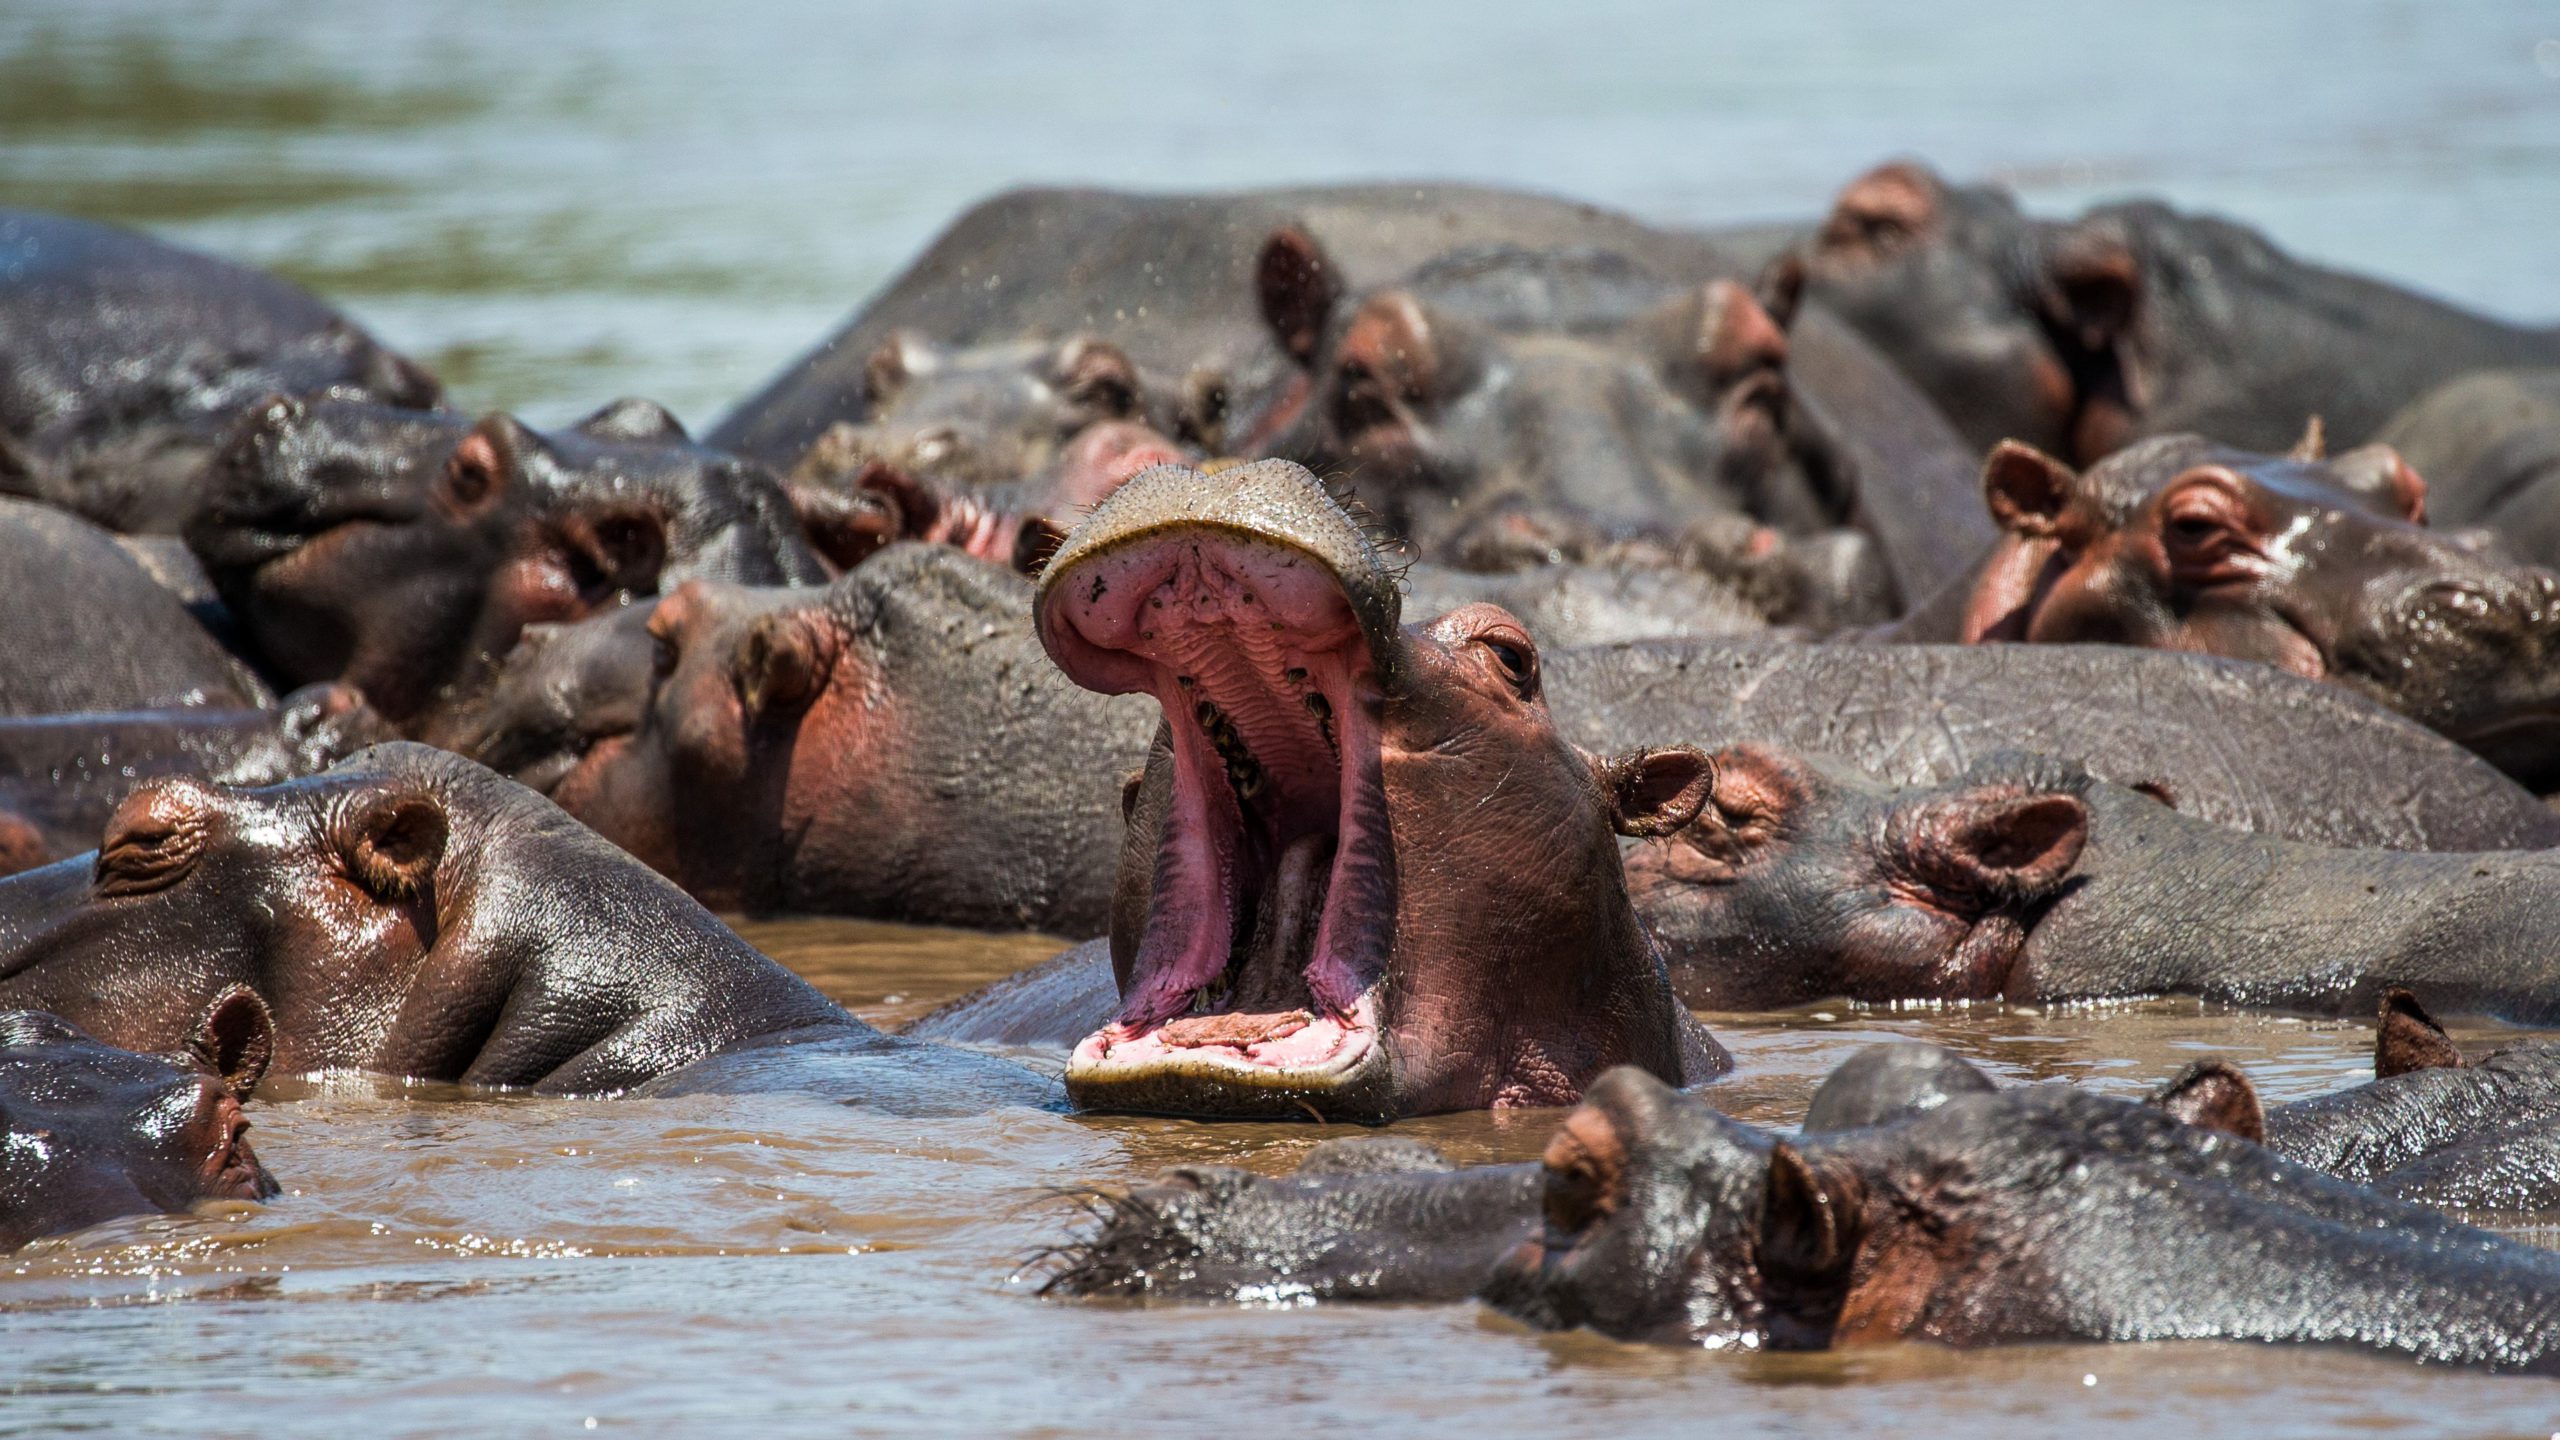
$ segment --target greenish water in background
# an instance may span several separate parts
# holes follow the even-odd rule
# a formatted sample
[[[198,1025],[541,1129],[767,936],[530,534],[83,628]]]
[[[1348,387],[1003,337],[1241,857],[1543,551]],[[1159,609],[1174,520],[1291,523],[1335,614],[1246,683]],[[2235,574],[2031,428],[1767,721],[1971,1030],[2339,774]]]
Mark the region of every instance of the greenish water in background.
[[[2007,178],[2041,209],[2140,191],[2246,218],[2293,247],[2513,317],[2560,320],[2560,276],[2549,238],[2560,218],[2560,8],[2547,3],[2165,0],[2137,6],[2036,3],[1500,6],[1474,3],[1088,4],[617,0],[393,5],[350,0],[19,0],[0,7],[0,201],[124,221],[288,274],[332,297],[446,375],[464,406],[510,406],[547,423],[624,393],[650,394],[703,424],[814,342],[974,198],[1023,182],[1198,188],[1355,178],[1456,178],[1544,187],[1684,224],[1812,216],[1850,174],[1894,153],[1924,155],[1955,175]]]

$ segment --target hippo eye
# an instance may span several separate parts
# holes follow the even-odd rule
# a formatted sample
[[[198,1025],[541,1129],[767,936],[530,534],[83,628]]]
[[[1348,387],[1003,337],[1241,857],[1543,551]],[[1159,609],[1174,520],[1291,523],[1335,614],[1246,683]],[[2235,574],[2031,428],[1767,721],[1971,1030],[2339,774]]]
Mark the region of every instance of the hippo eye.
[[[1476,636],[1477,643],[1489,653],[1524,699],[1533,693],[1536,685],[1537,667],[1535,652],[1523,639],[1507,635]]]

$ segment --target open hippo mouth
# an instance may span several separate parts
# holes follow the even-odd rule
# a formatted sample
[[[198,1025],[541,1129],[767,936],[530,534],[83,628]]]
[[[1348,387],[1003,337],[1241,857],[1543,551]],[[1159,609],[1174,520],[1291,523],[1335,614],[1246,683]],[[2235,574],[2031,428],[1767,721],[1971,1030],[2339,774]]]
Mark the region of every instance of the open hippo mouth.
[[[1073,550],[1045,581],[1041,625],[1062,668],[1087,689],[1154,694],[1165,713],[1174,764],[1148,914],[1114,1021],[1076,1046],[1065,1080],[1082,1107],[1272,1115],[1362,1113],[1383,1101],[1391,1066],[1380,1035],[1380,989],[1392,945],[1396,898],[1381,770],[1377,659],[1341,576],[1316,554],[1264,533],[1198,520],[1161,525]]]

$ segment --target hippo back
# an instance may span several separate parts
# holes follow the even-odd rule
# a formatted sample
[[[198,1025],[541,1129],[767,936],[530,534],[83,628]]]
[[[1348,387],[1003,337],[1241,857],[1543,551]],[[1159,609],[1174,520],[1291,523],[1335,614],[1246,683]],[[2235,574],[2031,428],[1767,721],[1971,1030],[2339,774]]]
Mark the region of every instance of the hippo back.
[[[256,710],[272,702],[264,687],[189,614],[186,608],[106,532],[70,514],[24,501],[0,499],[0,609],[9,616],[0,641],[0,715],[19,716],[203,706]]]

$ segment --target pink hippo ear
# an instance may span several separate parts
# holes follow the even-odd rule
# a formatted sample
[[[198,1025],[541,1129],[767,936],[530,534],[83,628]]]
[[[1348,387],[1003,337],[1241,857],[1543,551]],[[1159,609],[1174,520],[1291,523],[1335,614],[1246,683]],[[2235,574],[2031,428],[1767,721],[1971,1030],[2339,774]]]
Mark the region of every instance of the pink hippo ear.
[[[824,688],[834,655],[806,614],[785,612],[761,616],[740,640],[733,667],[733,681],[746,712],[754,718],[804,709]]]
[[[437,495],[455,512],[466,517],[476,515],[501,502],[517,484],[525,452],[538,443],[523,424],[505,412],[495,412],[479,420],[456,445],[437,481]]]
[[[246,1100],[271,1064],[276,1044],[271,1014],[265,1002],[247,985],[233,985],[216,996],[188,1039],[188,1052],[196,1061],[218,1076],[234,1099]]]
[[[1277,345],[1301,368],[1313,368],[1325,326],[1344,295],[1339,271],[1310,234],[1295,225],[1286,225],[1274,230],[1266,240],[1256,262],[1255,283],[1261,314]]]
[[[1824,1290],[1845,1283],[1867,1229],[1865,1183],[1851,1168],[1812,1160],[1790,1142],[1780,1139],[1770,1149],[1758,1241],[1760,1268],[1774,1281]]]
[[[362,796],[344,813],[342,846],[348,876],[378,899],[395,905],[425,898],[447,845],[450,827],[442,805],[428,792],[413,791]]]
[[[2375,1050],[2375,1075],[2378,1080],[2423,1069],[2463,1067],[2466,1063],[2458,1046],[2407,989],[2394,988],[2386,992],[2380,1001]]]
[[[2079,485],[2079,475],[2063,462],[2021,442],[2006,439],[1994,447],[1986,459],[1982,482],[1986,505],[1993,519],[2004,531],[2025,539],[2054,539]]]
[[[2088,352],[2101,352],[2112,348],[2132,330],[2144,285],[2140,262],[2122,236],[2109,227],[2084,223],[2066,229],[2048,253],[2041,302],[2048,318],[2065,329]]]
[[[2426,523],[2428,486],[2422,476],[2390,445],[2378,443],[2361,446],[2330,459],[2326,464],[2342,487],[2373,500],[2413,524]]]
[[[2228,1134],[2256,1143],[2265,1142],[2264,1110],[2252,1084],[2238,1068],[2217,1058],[2193,1063],[2147,1099],[2146,1103],[2193,1127]]]
[[[1944,183],[1925,166],[1911,161],[1893,161],[1879,166],[1851,181],[1839,194],[1817,235],[1817,245],[1825,251],[1885,254],[1936,228],[1945,193]]]
[[[1783,371],[1789,354],[1787,338],[1779,324],[1744,287],[1730,280],[1715,280],[1705,286],[1699,296],[1699,324],[1695,340],[1695,358],[1710,386],[1720,391],[1760,373]]]
[[[1715,762],[1695,747],[1676,746],[1634,752],[1599,765],[1597,769],[1610,801],[1613,828],[1622,835],[1653,838],[1670,834],[1693,822],[1710,801],[1716,779]]]
[[[1889,823],[1886,847],[1888,863],[1946,909],[1971,916],[2037,903],[2054,895],[2073,871],[2088,836],[2087,809],[2075,795],[1993,784],[1923,801],[1896,812]]]

